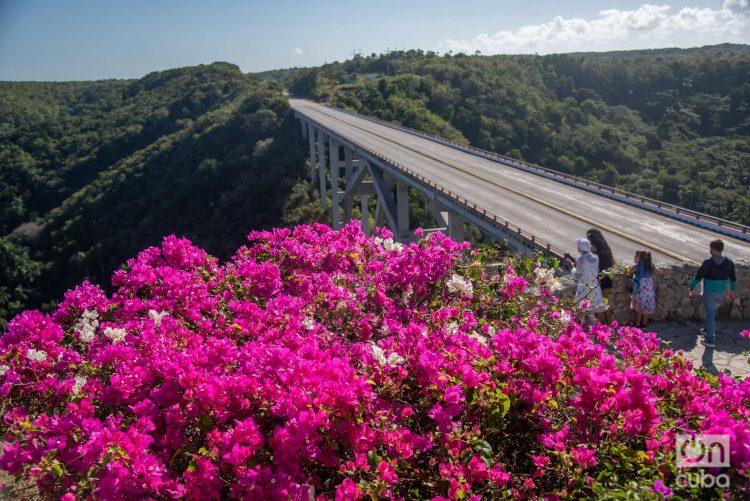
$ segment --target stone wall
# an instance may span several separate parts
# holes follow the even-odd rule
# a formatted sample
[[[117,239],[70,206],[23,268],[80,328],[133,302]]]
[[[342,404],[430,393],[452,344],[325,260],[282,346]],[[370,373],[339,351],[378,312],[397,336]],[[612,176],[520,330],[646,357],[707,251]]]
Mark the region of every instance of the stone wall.
[[[700,285],[696,290],[693,298],[688,297],[688,285],[695,275],[697,267],[685,265],[675,265],[659,268],[655,277],[657,298],[657,306],[656,313],[652,319],[657,321],[668,320],[701,320],[705,318]],[[717,315],[717,319],[750,320],[750,266],[737,265],[736,269],[738,282],[737,294],[734,300],[726,298],[720,307]],[[616,320],[623,322],[632,320],[632,314],[629,310],[630,295],[627,291],[627,278],[623,275],[616,275],[614,279],[614,287],[611,292],[609,301]],[[573,297],[575,290],[575,282],[568,276],[563,278],[564,288],[561,297]]]

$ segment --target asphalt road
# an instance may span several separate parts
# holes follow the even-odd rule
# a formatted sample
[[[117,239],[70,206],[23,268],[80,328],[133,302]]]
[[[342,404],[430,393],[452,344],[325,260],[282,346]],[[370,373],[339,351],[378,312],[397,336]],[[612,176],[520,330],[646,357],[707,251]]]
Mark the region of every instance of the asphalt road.
[[[290,99],[292,109],[331,130],[365,144],[386,158],[401,164],[559,248],[576,255],[575,238],[585,237],[585,231],[595,225],[601,229],[608,241],[618,262],[631,263],[636,249],[649,247],[657,264],[681,262],[678,258],[658,250],[662,249],[699,262],[708,256],[708,243],[719,236],[726,243],[725,253],[737,262],[750,263],[750,244],[603,197],[562,183],[513,168],[401,131],[306,100]]]

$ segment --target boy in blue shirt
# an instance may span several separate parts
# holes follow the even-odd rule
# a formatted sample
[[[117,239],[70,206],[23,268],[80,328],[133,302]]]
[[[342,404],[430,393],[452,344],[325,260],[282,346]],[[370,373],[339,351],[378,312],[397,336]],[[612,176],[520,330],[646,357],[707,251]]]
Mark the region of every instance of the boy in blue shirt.
[[[733,298],[737,287],[737,283],[734,263],[728,258],[722,255],[724,244],[720,239],[710,242],[710,250],[711,258],[705,260],[697,271],[695,279],[689,284],[689,295],[693,297],[693,290],[702,280],[703,284],[703,296],[706,320],[705,339],[701,342],[705,347],[715,348],[715,326],[716,312],[724,296]]]

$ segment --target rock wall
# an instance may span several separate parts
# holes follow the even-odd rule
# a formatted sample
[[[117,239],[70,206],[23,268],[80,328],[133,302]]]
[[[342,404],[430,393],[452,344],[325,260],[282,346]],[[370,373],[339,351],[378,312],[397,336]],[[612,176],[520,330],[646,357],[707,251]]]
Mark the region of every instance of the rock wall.
[[[675,265],[658,268],[656,278],[657,310],[652,320],[701,320],[705,318],[700,285],[696,290],[693,298],[688,297],[688,285],[695,275],[697,267],[686,265]],[[750,320],[750,266],[736,265],[738,284],[735,300],[725,299],[717,312],[717,319]],[[609,303],[616,320],[620,322],[631,321],[633,316],[629,309],[630,295],[627,291],[627,276],[617,274],[614,278],[614,286],[610,294]],[[573,297],[575,293],[575,282],[568,276],[562,279],[564,287],[561,296],[566,297]]]

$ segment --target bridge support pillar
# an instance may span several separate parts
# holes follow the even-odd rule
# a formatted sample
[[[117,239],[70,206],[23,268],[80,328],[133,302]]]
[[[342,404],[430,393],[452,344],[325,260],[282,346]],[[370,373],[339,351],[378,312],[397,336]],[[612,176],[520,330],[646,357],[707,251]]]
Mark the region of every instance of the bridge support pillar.
[[[360,198],[361,225],[361,229],[365,235],[369,235],[369,199],[368,195],[361,195]]]
[[[464,232],[464,219],[455,213],[449,212],[448,215],[448,232],[451,239],[457,242],[463,242],[465,237]]]
[[[315,132],[316,130],[309,121],[307,124],[309,145],[310,167],[310,173],[311,183],[314,183],[317,166]]]
[[[384,170],[377,166],[368,163],[370,174],[373,180],[373,186],[377,195],[377,206],[375,214],[375,227],[381,226],[386,222],[393,232],[395,238],[400,240],[401,234],[399,230],[397,205],[392,195],[391,190],[392,187],[386,178]],[[407,213],[407,226],[408,224],[408,211]]]
[[[345,178],[347,184],[352,175],[353,171],[353,152],[351,148],[344,146]]]
[[[333,138],[329,138],[329,151],[330,173],[331,195],[331,217],[332,223],[331,227],[335,230],[340,229],[339,212],[340,207],[339,200],[339,194],[338,183],[340,175],[339,156],[339,145]]]
[[[448,229],[448,212],[443,208],[434,202],[429,201],[425,204],[425,208],[432,214],[438,228]]]
[[[408,185],[401,182],[397,182],[396,187],[396,197],[397,219],[397,231],[393,232],[398,234],[401,240],[409,237],[409,206]]]
[[[318,134],[318,164],[319,186],[319,190],[322,210],[326,210],[328,208],[326,191],[325,146],[325,136],[319,129]]]

